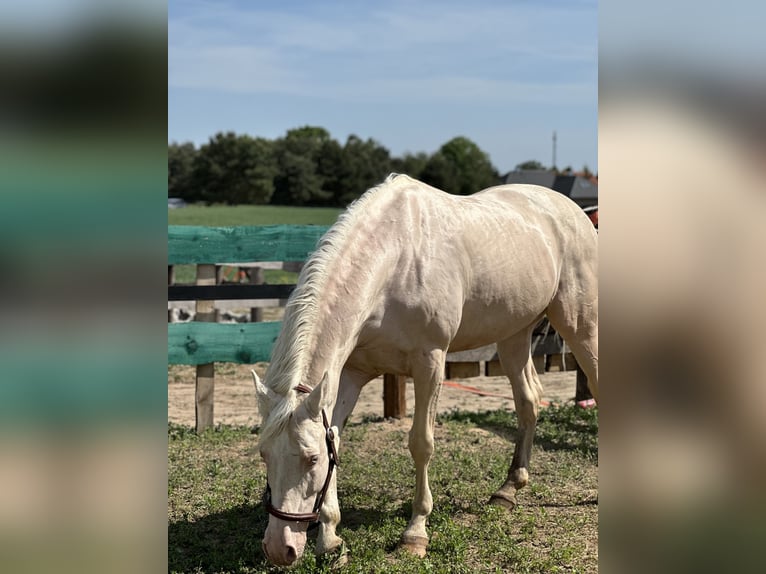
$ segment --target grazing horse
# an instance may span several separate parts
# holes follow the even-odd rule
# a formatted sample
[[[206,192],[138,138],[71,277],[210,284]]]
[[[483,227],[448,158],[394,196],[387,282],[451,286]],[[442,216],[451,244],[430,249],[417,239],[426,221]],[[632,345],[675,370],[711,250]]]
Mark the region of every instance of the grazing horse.
[[[545,314],[568,343],[585,374],[593,397],[598,397],[598,351],[597,236],[592,223],[576,204],[557,192],[533,185],[501,185],[465,197],[450,195],[404,175],[392,175],[358,199],[327,233],[303,270],[287,305],[282,330],[275,344],[265,384],[253,373],[262,422],[259,449],[267,467],[267,488],[263,502],[270,516],[262,547],[272,563],[289,566],[303,554],[308,523],[319,522],[316,554],[337,550],[343,542],[335,533],[340,517],[334,468],[338,461],[339,435],[365,384],[383,373],[407,375],[414,379],[415,407],[408,445],[417,471],[411,519],[402,537],[402,547],[423,557],[429,540],[425,524],[433,506],[427,471],[434,448],[433,429],[447,352],[474,349],[494,342],[503,368],[511,383],[520,428],[507,480],[489,501],[513,509],[516,490],[525,487],[541,389],[530,351],[532,330]]]

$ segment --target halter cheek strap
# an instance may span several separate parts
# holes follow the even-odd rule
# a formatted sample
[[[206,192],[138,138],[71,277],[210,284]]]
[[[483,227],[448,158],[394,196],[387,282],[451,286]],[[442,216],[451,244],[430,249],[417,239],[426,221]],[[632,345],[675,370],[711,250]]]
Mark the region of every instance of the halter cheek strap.
[[[271,500],[271,490],[268,481],[263,497],[263,505],[267,512],[277,518],[287,521],[317,523],[319,520],[320,510],[323,503],[330,484],[333,471],[336,466],[339,466],[339,459],[335,444],[335,435],[333,430],[330,426],[325,410],[323,408],[321,412],[324,428],[329,460],[328,471],[322,489],[318,494],[313,508],[311,513],[290,513],[281,511],[273,506]],[[311,393],[313,389],[301,384],[295,387],[296,391],[306,394]]]

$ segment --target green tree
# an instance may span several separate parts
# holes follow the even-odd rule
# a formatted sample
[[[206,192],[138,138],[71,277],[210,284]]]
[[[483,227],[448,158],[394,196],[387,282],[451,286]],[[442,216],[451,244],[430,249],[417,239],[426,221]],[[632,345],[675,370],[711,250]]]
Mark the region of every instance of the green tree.
[[[320,170],[320,161],[324,152],[332,147],[330,134],[323,127],[305,126],[300,128],[289,130],[284,137],[275,142],[276,159],[278,172],[274,180],[274,194],[271,203],[286,205],[316,205],[324,203],[333,195],[324,189],[326,176]],[[330,169],[325,165],[322,170]]]
[[[323,184],[323,190],[334,195],[334,183],[337,178],[343,163],[343,148],[336,139],[331,139],[323,142],[319,149],[316,170],[318,175],[322,178]]]
[[[391,163],[392,171],[398,173],[408,175],[416,179],[421,179],[424,171],[429,159],[429,155],[424,152],[420,152],[413,154],[408,152],[401,157],[392,158]]]
[[[423,169],[420,179],[424,182],[437,188],[452,193],[459,187],[459,177],[457,169],[441,151],[438,151],[430,156]]]
[[[201,147],[194,163],[194,177],[197,185],[201,190],[201,198],[209,203],[218,202],[233,204],[261,204],[268,203],[274,191],[274,179],[276,172],[273,144],[270,140],[227,132],[217,134]]]
[[[197,150],[192,142],[187,142],[180,144],[174,142],[168,145],[168,197],[178,197],[188,201],[195,201],[201,199],[199,187],[195,185],[195,181],[193,177],[193,165],[197,154]]]
[[[521,163],[516,166],[516,170],[546,170],[547,168],[540,162],[536,160],[528,160]]]
[[[325,205],[338,205],[336,197],[338,188],[343,179],[343,170],[344,160],[343,147],[336,139],[331,139],[322,143],[317,160],[317,165],[316,169],[317,173],[321,178],[321,187],[324,195],[322,200]]]
[[[279,165],[279,173],[275,180],[275,202],[286,205],[305,205],[327,198],[322,192],[322,178],[317,174],[315,162],[309,157],[288,151],[284,151],[280,156]]]
[[[341,151],[340,162],[336,169],[334,177],[327,181],[331,182],[335,205],[345,206],[352,202],[368,189],[383,181],[391,171],[391,158],[388,150],[373,139],[364,140],[353,134],[348,137]]]
[[[468,195],[498,183],[499,177],[487,154],[468,138],[460,136],[447,142],[428,160],[422,174],[423,181],[450,193],[461,195]]]

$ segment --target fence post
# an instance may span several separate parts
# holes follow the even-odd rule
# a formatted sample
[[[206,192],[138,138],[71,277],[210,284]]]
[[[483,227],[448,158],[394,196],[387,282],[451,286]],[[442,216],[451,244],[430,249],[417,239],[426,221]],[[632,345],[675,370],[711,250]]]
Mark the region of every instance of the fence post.
[[[406,415],[405,377],[397,375],[384,374],[384,389],[383,393],[384,407],[384,418],[395,418],[399,419]]]
[[[174,284],[175,280],[175,270],[173,265],[168,265],[168,285],[170,286]],[[169,307],[168,312],[168,323],[172,322],[173,313],[173,309]]]
[[[255,267],[250,269],[250,284],[257,285],[261,285],[265,283],[263,267]],[[251,322],[259,322],[263,321],[263,311],[262,307],[253,307],[251,310]]]
[[[195,407],[196,431],[200,432],[214,425],[214,363],[197,365],[196,372]],[[215,301],[198,301],[196,303],[196,321],[205,322],[216,322]],[[197,269],[197,285],[216,285],[216,266],[211,264],[198,264]]]

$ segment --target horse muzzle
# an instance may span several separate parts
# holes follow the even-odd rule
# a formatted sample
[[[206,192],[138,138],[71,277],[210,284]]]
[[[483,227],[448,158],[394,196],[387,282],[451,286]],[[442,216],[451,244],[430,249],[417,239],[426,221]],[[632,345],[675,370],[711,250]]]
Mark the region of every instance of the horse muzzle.
[[[295,532],[289,527],[285,527],[280,529],[272,535],[270,524],[264,536],[261,546],[266,557],[271,563],[277,566],[289,566],[293,564],[303,555],[303,551],[306,546],[306,532]]]
[[[265,557],[273,564],[279,566],[289,566],[295,563],[302,555],[305,547],[307,535],[305,529],[296,531],[289,526],[277,526],[272,524],[272,522],[281,522],[271,518],[269,526],[268,526],[262,543],[262,547]]]
[[[291,546],[283,547],[282,551],[277,550],[277,551],[271,554],[266,543],[265,540],[262,544],[264,554],[270,563],[276,566],[290,566],[296,562],[299,557],[295,548]]]

